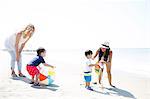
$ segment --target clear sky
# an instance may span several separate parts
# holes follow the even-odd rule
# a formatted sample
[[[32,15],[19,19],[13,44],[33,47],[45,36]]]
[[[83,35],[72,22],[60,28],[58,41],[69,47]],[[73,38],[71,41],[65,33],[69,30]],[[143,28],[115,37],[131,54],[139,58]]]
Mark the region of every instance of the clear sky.
[[[0,38],[1,40],[0,45],[3,49],[3,43],[6,37],[13,33],[19,32],[21,30],[29,23],[34,24],[36,29],[35,34],[32,39],[28,43],[28,47],[35,48],[41,46],[49,48],[58,49],[63,48],[67,49],[90,48],[98,48],[102,42],[106,41],[106,40],[110,42],[110,46],[114,48],[150,48],[150,4],[149,0],[0,0],[0,34],[1,34]]]

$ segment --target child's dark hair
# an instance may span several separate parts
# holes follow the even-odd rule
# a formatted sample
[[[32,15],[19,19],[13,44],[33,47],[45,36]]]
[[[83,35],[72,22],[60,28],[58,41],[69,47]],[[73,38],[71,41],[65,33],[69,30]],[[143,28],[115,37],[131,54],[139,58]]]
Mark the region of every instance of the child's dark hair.
[[[41,53],[47,51],[43,48],[38,48],[37,51],[37,55],[41,55]]]
[[[85,51],[85,56],[93,54],[94,53],[90,50],[86,50],[88,51]]]

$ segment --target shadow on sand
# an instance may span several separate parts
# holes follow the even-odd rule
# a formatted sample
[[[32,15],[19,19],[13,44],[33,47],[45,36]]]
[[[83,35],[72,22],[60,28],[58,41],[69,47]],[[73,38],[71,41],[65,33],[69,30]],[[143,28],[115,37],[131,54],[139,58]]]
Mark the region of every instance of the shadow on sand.
[[[134,95],[131,93],[125,90],[118,88],[114,87],[116,88],[104,88],[103,91],[99,92],[101,91],[95,91],[97,90],[92,91],[94,92],[106,95],[113,95],[122,96],[128,98],[136,99]]]
[[[59,86],[55,84],[49,84],[51,85],[46,85],[36,86],[32,85],[31,87],[37,89],[47,89],[53,91],[57,91],[59,89],[57,89]]]
[[[32,80],[26,77],[11,77],[11,79],[15,80],[19,80],[29,84],[31,81]]]
[[[110,94],[114,94],[120,96],[126,97],[129,98],[136,99],[134,95],[131,93],[125,90],[118,88],[104,88],[108,90]]]
[[[37,86],[31,85],[32,88],[39,89],[47,89],[53,91],[59,90],[55,88],[58,88],[59,86],[55,84],[51,84],[49,85],[45,85]],[[31,79],[30,79],[26,77],[12,77],[11,79],[15,80],[19,80],[24,82],[28,84],[31,82]]]

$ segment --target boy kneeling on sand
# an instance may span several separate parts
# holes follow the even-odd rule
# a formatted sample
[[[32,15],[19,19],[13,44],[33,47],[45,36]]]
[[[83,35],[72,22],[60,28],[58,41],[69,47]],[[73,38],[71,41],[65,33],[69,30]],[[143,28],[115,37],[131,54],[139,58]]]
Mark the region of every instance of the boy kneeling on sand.
[[[27,64],[26,68],[28,72],[32,77],[32,82],[29,84],[34,84],[36,86],[40,86],[39,81],[39,77],[40,73],[37,67],[38,66],[42,63],[45,67],[46,66],[53,68],[55,67],[46,63],[45,62],[44,58],[42,58],[46,56],[46,50],[44,48],[40,48],[38,49],[37,50],[37,56],[28,64]],[[34,79],[35,76],[35,81]]]

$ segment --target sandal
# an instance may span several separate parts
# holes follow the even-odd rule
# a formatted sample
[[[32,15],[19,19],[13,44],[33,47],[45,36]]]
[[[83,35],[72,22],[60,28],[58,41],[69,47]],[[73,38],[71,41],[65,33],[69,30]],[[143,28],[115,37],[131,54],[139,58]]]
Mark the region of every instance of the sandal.
[[[12,72],[11,75],[13,77],[18,77],[15,72]]]
[[[36,86],[40,86],[40,84],[39,83],[35,83],[32,85]]]
[[[28,84],[34,84],[34,82],[32,81]]]
[[[13,77],[18,77],[15,73],[14,71],[11,75]]]
[[[27,77],[21,73],[20,72],[19,77]]]

